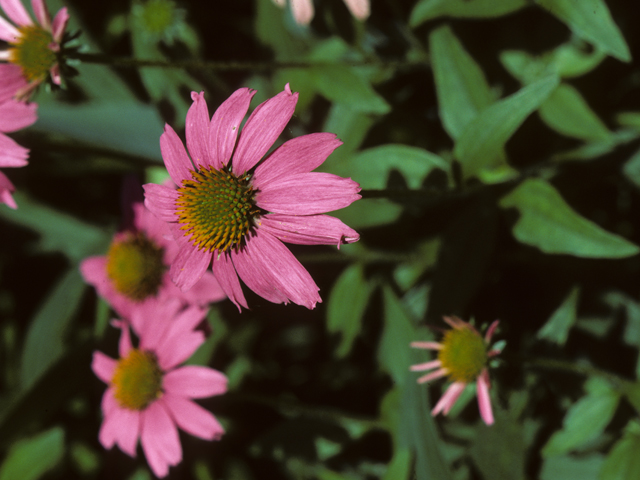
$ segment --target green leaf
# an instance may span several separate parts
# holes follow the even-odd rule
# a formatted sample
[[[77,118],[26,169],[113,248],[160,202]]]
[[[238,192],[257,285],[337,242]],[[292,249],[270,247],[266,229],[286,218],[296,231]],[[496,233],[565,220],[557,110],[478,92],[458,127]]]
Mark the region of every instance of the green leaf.
[[[483,73],[479,66],[466,51],[449,26],[445,25],[433,31],[429,38],[432,65],[438,99],[440,118],[445,129],[453,139],[457,139],[463,132],[467,124],[494,101],[494,97]]]
[[[604,458],[602,454],[596,453],[578,457],[564,456],[556,456],[544,459],[540,475],[540,480],[597,480],[599,472],[604,462]]]
[[[573,87],[567,84],[561,84],[540,107],[539,112],[541,119],[551,128],[564,135],[588,141],[605,141],[610,139],[611,133],[605,125],[590,108],[579,92]]]
[[[35,480],[40,478],[59,463],[62,459],[64,454],[64,430],[59,427],[55,427],[38,435],[16,442],[10,449],[0,469],[0,480]]]
[[[529,115],[551,94],[558,84],[558,77],[550,76],[529,85],[514,94],[499,101],[484,110],[471,121],[456,142],[454,155],[461,162],[464,177],[469,177],[477,175],[479,171],[486,167],[495,166],[500,159],[500,155],[506,142],[520,126]]]
[[[357,229],[362,229],[391,223],[397,220],[402,212],[403,207],[386,199],[378,198],[380,199],[362,199],[346,208],[337,211],[331,212],[331,215],[338,218],[351,227]]]
[[[609,453],[599,474],[599,480],[626,480],[640,478],[640,455],[637,454],[640,450],[640,425],[637,420],[631,420],[627,426],[623,438],[616,442]]]
[[[590,377],[585,384],[588,394],[583,397],[570,407],[563,421],[563,429],[554,433],[542,450],[542,456],[547,457],[562,455],[580,448],[601,435],[613,416],[620,400],[620,394],[612,388],[607,381],[596,377]]]
[[[328,114],[324,125],[322,131],[335,133],[344,143],[332,153],[328,158],[316,171],[333,172],[349,157],[358,149],[365,137],[374,122],[374,116],[355,110],[344,104],[333,104]]]
[[[640,188],[640,150],[637,150],[632,156],[624,165],[622,170],[624,174],[636,187]]]
[[[23,390],[27,390],[45,373],[47,369],[63,356],[65,352],[64,345],[64,338],[68,327],[79,304],[84,290],[86,286],[77,269],[74,265],[64,276],[49,295],[32,320],[27,333],[22,354],[22,362],[20,374],[21,386]]]
[[[362,151],[348,158],[333,170],[335,174],[350,177],[360,183],[361,187],[367,189],[381,189],[386,188],[388,175],[393,168],[402,173],[409,187],[416,190],[421,187],[423,181],[429,173],[435,169],[439,169],[450,172],[450,164],[439,156],[422,149],[406,145],[394,144],[387,144]]]
[[[412,12],[410,18],[409,23],[411,27],[415,27],[426,21],[445,15],[462,18],[487,18],[496,17],[508,14],[527,6],[526,0],[422,0],[417,3]]]
[[[570,330],[576,321],[577,315],[576,311],[577,307],[580,289],[579,287],[574,287],[562,303],[554,312],[543,327],[537,332],[537,338],[546,340],[561,345],[565,344]]]
[[[416,258],[413,261],[401,263],[394,271],[394,278],[400,287],[405,290],[411,288],[427,269],[433,267],[436,263],[440,251],[441,243],[440,239],[437,238],[424,241],[419,246]]]
[[[384,474],[381,480],[408,480],[411,472],[412,457],[409,449],[405,448],[400,449],[396,448]]]
[[[612,19],[604,0],[535,0],[537,4],[561,20],[579,37],[591,42],[599,48],[622,61],[629,62],[631,57],[628,47],[620,31]]]
[[[565,254],[588,258],[622,258],[637,254],[640,250],[637,246],[619,236],[606,231],[594,223],[576,213],[562,198],[554,187],[542,179],[528,179],[499,201],[501,208],[515,207],[520,211],[520,217],[513,228],[513,234],[518,241],[538,248],[545,253],[556,254]]]
[[[332,333],[339,333],[341,337],[336,353],[338,358],[343,358],[350,352],[353,342],[361,330],[362,318],[365,312],[373,288],[365,279],[363,266],[359,264],[354,264],[345,269],[336,281],[331,291],[327,308],[327,330]]]

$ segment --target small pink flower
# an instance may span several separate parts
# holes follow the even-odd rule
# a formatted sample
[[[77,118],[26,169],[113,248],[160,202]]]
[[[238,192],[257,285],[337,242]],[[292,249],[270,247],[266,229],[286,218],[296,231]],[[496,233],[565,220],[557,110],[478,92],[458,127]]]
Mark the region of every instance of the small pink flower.
[[[499,354],[499,350],[491,350],[489,346],[493,335],[499,323],[498,319],[492,323],[483,338],[473,326],[457,317],[442,317],[453,329],[447,331],[441,343],[435,342],[412,342],[411,347],[434,350],[438,350],[438,359],[421,364],[413,365],[410,371],[420,371],[435,370],[417,379],[418,383],[424,383],[437,378],[448,376],[453,381],[431,412],[433,416],[441,412],[447,415],[468,384],[476,382],[478,402],[480,413],[483,420],[487,425],[493,424],[494,420],[489,393],[490,383],[489,375],[487,366],[489,359]]]
[[[132,207],[133,211],[133,224],[131,229],[120,232],[115,235],[107,255],[86,258],[80,265],[80,270],[86,282],[94,286],[101,297],[105,299],[120,316],[127,319],[145,303],[162,301],[174,297],[180,299],[183,303],[201,306],[224,299],[226,295],[211,272],[205,272],[198,282],[188,291],[184,292],[175,286],[169,274],[169,267],[178,254],[178,247],[166,223],[155,216],[140,203],[134,203]]]
[[[0,96],[9,91],[11,95],[19,99],[26,99],[32,91],[50,75],[52,82],[59,85],[61,81],[57,55],[60,50],[61,44],[69,17],[66,7],[59,10],[52,22],[44,0],[32,0],[32,6],[37,22],[33,21],[20,0],[0,0],[0,7],[11,22],[0,16],[0,39],[8,43],[10,48],[0,51],[0,60],[8,61],[8,64],[0,64]]]
[[[4,132],[12,132],[26,127],[34,123],[37,119],[36,110],[36,105],[19,102],[8,97],[2,98],[0,94],[0,167],[5,168],[15,168],[27,165],[28,154],[29,150],[19,145],[12,139],[2,133]],[[3,203],[16,210],[17,206],[11,194],[16,189],[4,174],[0,171],[0,203]]]
[[[308,25],[314,17],[315,12],[313,4],[313,0],[290,0],[292,14],[296,22],[301,25]],[[367,19],[370,14],[370,0],[343,0],[352,15],[361,21]],[[285,6],[286,0],[273,0],[275,4],[281,7]]]
[[[259,163],[283,130],[293,114],[298,96],[286,84],[284,91],[258,106],[248,119],[237,142],[240,126],[255,92],[247,88],[238,89],[218,108],[210,120],[203,94],[192,93],[193,103],[186,117],[186,141],[191,160],[174,130],[167,124],[159,142],[167,170],[178,189],[152,184],[145,185],[145,205],[162,220],[168,222],[181,249],[171,266],[171,276],[178,287],[187,290],[200,278],[211,264],[214,274],[227,295],[238,307],[247,305],[238,278],[257,294],[274,303],[285,303],[289,301],[312,308],[321,301],[317,286],[309,274],[281,242],[310,245],[351,243],[359,240],[359,235],[339,220],[323,213],[348,206],[360,197],[358,184],[350,179],[326,173],[313,172],[341,142],[331,133],[309,134],[287,141]]]
[[[206,440],[218,440],[224,432],[223,428],[211,413],[191,400],[224,394],[227,389],[227,379],[223,374],[211,368],[200,366],[177,366],[190,357],[205,340],[204,333],[193,330],[204,318],[206,310],[193,306],[181,311],[179,301],[175,300],[164,304],[148,304],[136,311],[131,323],[139,338],[138,348],[133,348],[128,325],[122,322],[113,322],[122,329],[119,345],[119,359],[115,360],[98,351],[94,351],[92,368],[97,377],[108,385],[102,400],[102,407],[104,418],[99,434],[100,443],[108,450],[117,444],[121,450],[132,457],[136,457],[136,449],[139,438],[150,467],[157,477],[167,476],[169,467],[177,465],[183,458],[177,427],[193,435]]]

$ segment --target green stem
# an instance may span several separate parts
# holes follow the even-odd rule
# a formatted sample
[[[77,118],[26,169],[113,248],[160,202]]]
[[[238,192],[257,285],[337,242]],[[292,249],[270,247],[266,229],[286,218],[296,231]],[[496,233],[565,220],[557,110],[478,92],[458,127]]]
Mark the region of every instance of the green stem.
[[[631,382],[630,381],[610,372],[586,365],[577,365],[577,364],[565,361],[552,359],[533,359],[524,361],[524,367],[540,368],[558,370],[569,372],[579,375],[600,377],[608,381],[613,385],[624,390]]]
[[[207,61],[195,59],[177,60],[140,59],[128,57],[116,57],[102,54],[73,52],[68,54],[67,58],[79,60],[85,63],[100,64],[136,68],[146,67],[167,68],[185,68],[224,71],[265,71],[289,68],[304,68],[341,65],[349,67],[366,66],[375,66],[397,68],[423,66],[427,65],[426,61],[394,60],[386,61],[374,60],[326,62],[292,61],[257,61],[253,62],[227,61]]]

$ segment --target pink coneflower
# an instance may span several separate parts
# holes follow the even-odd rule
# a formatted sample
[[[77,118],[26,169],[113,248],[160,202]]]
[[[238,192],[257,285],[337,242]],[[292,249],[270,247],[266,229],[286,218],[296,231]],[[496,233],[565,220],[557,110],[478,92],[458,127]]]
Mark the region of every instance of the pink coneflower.
[[[227,297],[211,272],[205,272],[193,288],[184,292],[175,286],[169,274],[169,267],[178,254],[178,247],[166,223],[155,216],[140,203],[133,203],[133,228],[115,234],[107,255],[87,258],[80,264],[80,270],[86,282],[94,286],[98,292],[122,317],[127,318],[144,303],[160,301],[173,297],[180,299],[183,303],[204,306],[211,302],[219,301]]]
[[[27,161],[29,150],[19,145],[12,139],[2,133],[15,131],[26,127],[34,123],[37,118],[35,104],[28,104],[11,99],[6,96],[3,98],[0,91],[0,168],[12,168],[21,167],[27,165]],[[0,203],[3,203],[16,210],[17,206],[11,194],[16,189],[8,178],[0,171]]]
[[[186,117],[186,139],[191,161],[175,131],[168,124],[159,141],[166,168],[178,189],[152,184],[145,185],[145,205],[161,219],[168,222],[180,247],[180,252],[171,266],[171,276],[178,287],[187,290],[202,276],[210,264],[217,279],[227,295],[238,307],[247,305],[238,278],[257,294],[274,303],[292,302],[312,308],[321,301],[316,284],[308,273],[281,241],[298,244],[339,244],[358,241],[359,234],[338,220],[323,213],[348,206],[360,197],[358,184],[350,179],[326,173],[313,172],[341,142],[331,133],[308,134],[285,142],[258,165],[285,127],[294,112],[298,94],[292,93],[287,83],[284,91],[258,106],[248,119],[236,144],[239,129],[255,91],[244,87],[236,91],[217,109],[210,121],[203,93],[192,93],[193,103]]]
[[[8,89],[12,91],[12,95],[19,99],[27,98],[34,88],[45,80],[49,73],[53,83],[60,85],[61,81],[57,55],[59,51],[69,17],[66,7],[59,10],[52,22],[44,0],[32,0],[32,8],[38,23],[33,21],[20,0],[0,0],[0,6],[6,15],[13,23],[8,22],[4,17],[0,16],[0,38],[9,44],[9,48],[0,52],[0,60],[8,61],[8,64],[0,64],[0,92]]]
[[[411,347],[438,350],[438,359],[425,363],[411,366],[411,371],[417,371],[436,370],[419,378],[417,383],[424,383],[434,379],[446,376],[453,380],[451,384],[431,412],[433,417],[442,411],[446,416],[468,384],[476,382],[478,402],[480,413],[483,420],[487,425],[491,425],[494,421],[489,393],[490,383],[487,365],[490,358],[494,357],[500,351],[489,349],[492,337],[499,323],[498,319],[492,323],[483,338],[473,326],[455,316],[449,317],[444,316],[444,320],[453,328],[445,333],[442,342],[412,342]]]
[[[130,337],[129,326],[123,322],[113,322],[122,329],[119,345],[119,359],[115,360],[98,351],[94,351],[92,368],[97,377],[109,385],[101,401],[104,418],[99,434],[99,440],[106,449],[111,449],[115,443],[127,454],[135,458],[138,438],[150,466],[156,477],[167,476],[169,467],[177,465],[183,458],[177,427],[195,436],[208,440],[218,440],[224,432],[223,428],[211,413],[191,400],[226,393],[227,379],[223,374],[210,368],[201,366],[176,367],[189,358],[205,340],[204,333],[193,330],[204,318],[206,310],[195,307],[180,311],[180,304],[177,300],[166,304],[157,303],[146,305],[131,322],[139,337],[139,345],[134,348]]]
[[[308,25],[314,17],[315,12],[313,4],[313,0],[290,0],[292,14],[296,22],[301,25]],[[370,14],[370,4],[369,0],[343,0],[351,14],[359,20],[365,20]],[[285,6],[287,0],[273,0],[275,4],[281,7]]]

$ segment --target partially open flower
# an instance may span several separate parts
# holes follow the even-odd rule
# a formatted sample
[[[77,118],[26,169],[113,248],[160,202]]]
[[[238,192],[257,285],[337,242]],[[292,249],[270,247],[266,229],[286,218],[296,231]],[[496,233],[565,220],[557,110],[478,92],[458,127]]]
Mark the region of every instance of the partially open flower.
[[[197,404],[192,400],[223,394],[227,389],[227,379],[222,373],[204,366],[178,366],[190,357],[205,340],[204,334],[193,329],[204,319],[207,310],[196,307],[181,310],[180,301],[174,300],[165,304],[148,304],[138,310],[131,320],[131,324],[140,337],[138,347],[133,346],[128,325],[123,322],[114,322],[122,331],[119,346],[119,359],[113,359],[98,351],[94,352],[92,368],[97,377],[108,385],[102,400],[104,420],[99,433],[99,441],[107,450],[117,444],[123,452],[135,458],[138,438],[150,466],[156,476],[163,477],[168,474],[169,467],[177,465],[182,459],[182,451],[177,428],[206,440],[218,440],[224,433],[222,426],[210,412]]]
[[[417,383],[424,383],[440,377],[448,377],[453,381],[431,412],[434,416],[441,412],[447,415],[468,384],[476,382],[478,402],[480,413],[483,420],[487,425],[491,425],[494,421],[489,393],[490,383],[488,369],[488,360],[500,352],[490,349],[491,339],[499,323],[498,319],[492,323],[483,338],[473,326],[457,317],[442,317],[453,328],[446,332],[441,342],[412,342],[411,347],[434,350],[438,350],[438,359],[421,364],[413,365],[410,371],[421,371],[434,370],[419,378]]]
[[[0,6],[6,15],[13,23],[0,16],[0,39],[8,43],[9,48],[0,52],[0,61],[4,60],[10,63],[0,63],[0,91],[10,88],[13,92],[12,95],[19,99],[26,99],[34,89],[50,75],[51,81],[58,86],[61,82],[57,53],[60,51],[61,44],[69,17],[66,7],[61,9],[52,20],[43,0],[32,0],[32,6],[37,21],[34,22],[20,0],[0,0]]]

